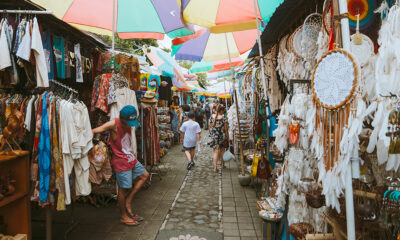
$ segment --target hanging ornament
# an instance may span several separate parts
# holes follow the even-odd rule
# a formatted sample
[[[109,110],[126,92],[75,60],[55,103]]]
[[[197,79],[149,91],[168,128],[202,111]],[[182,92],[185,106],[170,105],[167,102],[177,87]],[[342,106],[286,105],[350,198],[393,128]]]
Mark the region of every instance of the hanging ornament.
[[[350,53],[341,49],[336,49],[325,53],[315,66],[312,81],[312,90],[314,99],[317,104],[316,117],[316,126],[317,130],[322,129],[322,137],[323,155],[322,157],[326,171],[332,170],[338,160],[339,152],[339,147],[343,134],[343,129],[348,119],[350,112],[350,106],[353,100],[353,96],[357,83],[357,78],[358,74],[357,65]]]
[[[357,27],[357,15],[359,15],[359,30],[363,31],[364,30],[371,26],[375,20],[374,11],[376,7],[376,5],[375,1],[371,0],[348,0],[348,7],[349,19],[350,29],[351,31],[355,31]]]

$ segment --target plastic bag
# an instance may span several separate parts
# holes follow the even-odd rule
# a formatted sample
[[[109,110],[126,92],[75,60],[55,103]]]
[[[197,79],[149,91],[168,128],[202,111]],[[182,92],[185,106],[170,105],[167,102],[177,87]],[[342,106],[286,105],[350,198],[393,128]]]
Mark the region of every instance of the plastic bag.
[[[223,154],[223,158],[224,162],[227,162],[233,159],[234,159],[234,155],[228,150]]]

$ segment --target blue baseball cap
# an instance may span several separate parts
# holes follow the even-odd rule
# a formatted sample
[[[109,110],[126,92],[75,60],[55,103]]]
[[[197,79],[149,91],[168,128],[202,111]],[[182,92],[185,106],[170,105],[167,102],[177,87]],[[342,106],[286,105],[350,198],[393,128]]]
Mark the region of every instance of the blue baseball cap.
[[[135,107],[131,105],[127,105],[123,107],[120,112],[120,119],[121,117],[124,121],[125,119],[126,124],[131,127],[136,127],[140,126],[140,123],[137,118],[137,111]]]

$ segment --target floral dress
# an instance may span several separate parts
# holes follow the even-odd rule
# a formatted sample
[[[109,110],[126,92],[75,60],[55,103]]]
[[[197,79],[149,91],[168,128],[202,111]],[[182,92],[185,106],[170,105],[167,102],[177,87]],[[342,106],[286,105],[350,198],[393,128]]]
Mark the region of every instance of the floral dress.
[[[210,123],[211,127],[210,134],[209,133],[210,139],[208,145],[212,148],[221,147],[225,147],[226,145],[225,122],[226,123],[227,122],[225,117],[221,118],[216,120],[215,125],[214,124],[213,125],[215,116],[212,116],[210,119]]]

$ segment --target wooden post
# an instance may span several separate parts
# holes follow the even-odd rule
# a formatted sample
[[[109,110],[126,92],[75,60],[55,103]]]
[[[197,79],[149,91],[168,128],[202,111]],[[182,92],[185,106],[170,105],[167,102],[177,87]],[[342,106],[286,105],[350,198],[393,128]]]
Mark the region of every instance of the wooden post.
[[[239,106],[238,107],[237,92],[235,86],[234,88],[235,106],[236,107],[238,127],[239,135],[239,148],[240,154],[241,172],[242,176],[246,175],[245,174],[244,158],[243,151],[243,146],[241,134],[240,123]]]

